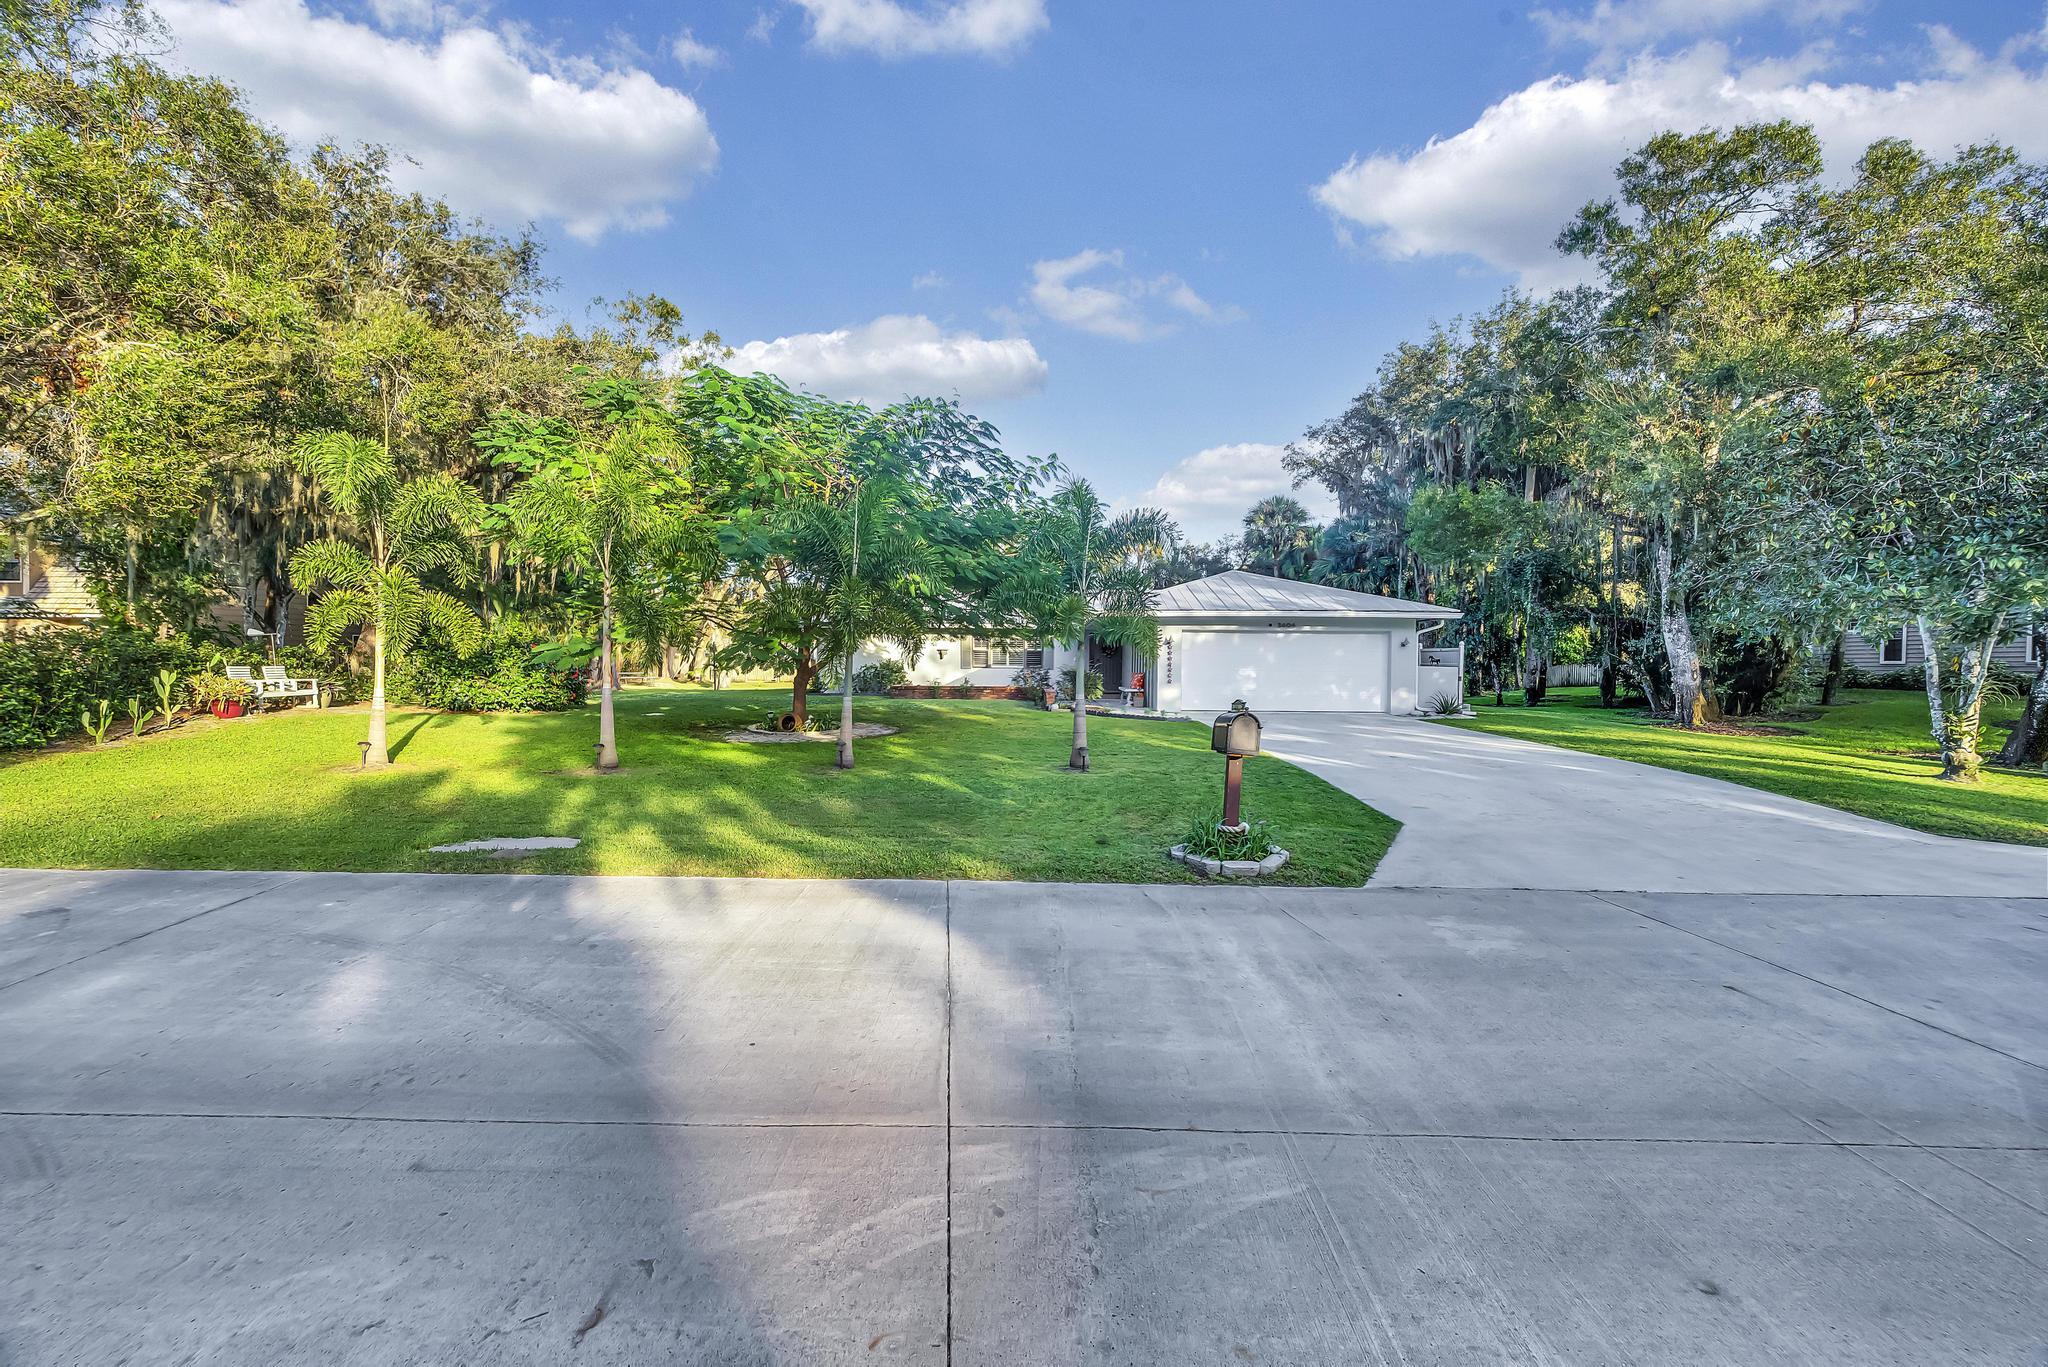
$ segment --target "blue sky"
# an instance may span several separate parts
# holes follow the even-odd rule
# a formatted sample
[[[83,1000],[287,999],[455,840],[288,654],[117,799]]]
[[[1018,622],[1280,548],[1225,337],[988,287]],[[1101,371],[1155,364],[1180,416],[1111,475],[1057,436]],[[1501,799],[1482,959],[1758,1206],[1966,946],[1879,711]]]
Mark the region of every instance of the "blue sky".
[[[741,350],[739,360],[822,390],[884,402],[906,389],[959,395],[1022,451],[1056,452],[1113,498],[1166,504],[1199,538],[1223,533],[1257,496],[1283,488],[1279,446],[1344,405],[1391,345],[1518,284],[1540,291],[1571,277],[1545,245],[1574,205],[1604,193],[1615,158],[1658,128],[1791,116],[1816,120],[1837,166],[1879,134],[1907,135],[1937,149],[1994,136],[2048,160],[2048,20],[2040,3],[1907,4],[1876,0],[1549,0],[1545,3],[1146,3],[1141,0],[786,0],[619,6],[431,0],[157,0],[178,63],[231,78],[293,140],[378,141],[409,157],[403,177],[501,225],[536,224],[568,313],[593,296],[656,290]]]

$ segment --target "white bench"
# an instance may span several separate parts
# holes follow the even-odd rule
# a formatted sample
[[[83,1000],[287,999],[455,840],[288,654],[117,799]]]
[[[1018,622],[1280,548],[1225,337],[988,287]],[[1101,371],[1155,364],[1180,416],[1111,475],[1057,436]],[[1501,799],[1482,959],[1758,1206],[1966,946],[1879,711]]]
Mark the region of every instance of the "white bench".
[[[249,685],[256,701],[265,701],[296,698],[310,698],[316,708],[324,707],[324,696],[318,678],[292,678],[282,666],[268,665],[262,667],[260,678],[253,675],[250,667],[230,665],[225,671],[228,678]]]

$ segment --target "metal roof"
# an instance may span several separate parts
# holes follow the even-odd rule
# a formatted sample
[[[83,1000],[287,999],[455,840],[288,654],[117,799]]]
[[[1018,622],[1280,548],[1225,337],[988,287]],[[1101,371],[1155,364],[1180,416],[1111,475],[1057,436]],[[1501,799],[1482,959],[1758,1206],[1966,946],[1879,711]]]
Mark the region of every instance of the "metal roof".
[[[1329,617],[1385,616],[1455,618],[1462,616],[1456,610],[1380,595],[1355,592],[1326,585],[1277,578],[1240,570],[1234,570],[1156,591],[1152,600],[1154,614],[1160,618],[1238,616]]]

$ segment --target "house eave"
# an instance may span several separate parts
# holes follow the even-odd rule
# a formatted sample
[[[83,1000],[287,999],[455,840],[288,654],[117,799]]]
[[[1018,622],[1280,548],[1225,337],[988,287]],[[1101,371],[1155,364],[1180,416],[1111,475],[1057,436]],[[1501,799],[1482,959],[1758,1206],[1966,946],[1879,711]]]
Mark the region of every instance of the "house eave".
[[[1383,610],[1247,610],[1171,609],[1155,610],[1152,615],[1162,623],[1179,623],[1209,621],[1280,620],[1295,621],[1400,620],[1422,619],[1457,620],[1464,615],[1456,610],[1417,607],[1413,609]]]

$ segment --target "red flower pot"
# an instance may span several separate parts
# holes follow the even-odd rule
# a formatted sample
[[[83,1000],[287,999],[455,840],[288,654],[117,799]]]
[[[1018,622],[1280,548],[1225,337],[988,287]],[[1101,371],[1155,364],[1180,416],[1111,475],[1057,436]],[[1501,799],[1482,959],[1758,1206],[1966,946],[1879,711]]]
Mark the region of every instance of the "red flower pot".
[[[223,719],[230,719],[240,717],[244,710],[244,703],[240,700],[220,700],[210,703],[210,710],[215,717]]]

